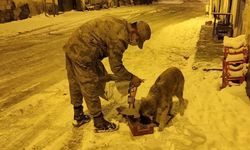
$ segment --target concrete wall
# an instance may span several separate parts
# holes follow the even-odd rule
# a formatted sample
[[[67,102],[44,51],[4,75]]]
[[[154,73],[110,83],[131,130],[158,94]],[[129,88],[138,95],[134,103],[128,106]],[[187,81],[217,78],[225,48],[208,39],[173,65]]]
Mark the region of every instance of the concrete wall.
[[[229,10],[228,11],[229,7],[228,9],[229,1],[230,0],[221,0],[221,3],[222,1],[220,8],[221,6],[220,11],[222,13],[227,13]]]
[[[44,1],[42,0],[12,0],[14,1],[16,5],[18,5],[26,3],[41,3]]]
[[[11,1],[9,0],[0,0],[0,10],[11,9]]]
[[[7,4],[7,0],[1,0],[0,3],[0,10],[2,10],[6,9]]]
[[[237,15],[238,0],[232,0],[232,6],[231,11],[233,19],[234,34],[234,36],[236,36],[237,26],[237,21],[236,23],[237,19],[238,15],[237,17],[238,13]]]
[[[15,2],[16,6],[17,7],[18,7],[26,3],[28,3],[30,10],[31,16],[39,14],[43,11],[43,0],[12,0]]]
[[[246,4],[244,12],[243,23],[243,32],[247,35],[248,39],[248,45],[249,45],[248,47],[250,48],[250,18],[249,20],[250,16],[250,0],[246,0]],[[250,100],[250,68],[248,68],[247,78],[246,91],[247,94]],[[249,60],[249,65],[250,63],[250,58]]]
[[[29,5],[30,11],[31,11],[31,15],[35,15],[40,14],[43,10],[43,6],[44,0],[13,0],[15,3],[17,7],[22,5],[26,3],[30,4]],[[47,3],[52,3],[52,0],[46,0]],[[58,4],[58,0],[55,0],[55,3]],[[1,1],[3,0],[0,0]]]
[[[250,0],[246,0],[246,4],[243,15],[243,32],[247,35],[248,39],[248,45],[250,45]]]

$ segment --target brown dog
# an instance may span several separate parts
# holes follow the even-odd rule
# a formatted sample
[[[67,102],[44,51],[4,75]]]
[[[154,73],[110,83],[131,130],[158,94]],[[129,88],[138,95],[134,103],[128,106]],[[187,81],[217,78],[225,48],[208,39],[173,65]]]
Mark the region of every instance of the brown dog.
[[[177,96],[179,100],[180,114],[183,115],[184,113],[182,108],[184,107],[183,91],[184,87],[184,77],[182,73],[179,69],[175,67],[171,67],[163,72],[157,79],[152,87],[151,87],[149,92],[146,98],[142,98],[142,100],[140,106],[139,113],[143,116],[149,117],[150,118],[156,122],[159,123],[159,131],[162,131],[168,121],[171,119],[170,112],[173,103],[172,98],[173,96]]]

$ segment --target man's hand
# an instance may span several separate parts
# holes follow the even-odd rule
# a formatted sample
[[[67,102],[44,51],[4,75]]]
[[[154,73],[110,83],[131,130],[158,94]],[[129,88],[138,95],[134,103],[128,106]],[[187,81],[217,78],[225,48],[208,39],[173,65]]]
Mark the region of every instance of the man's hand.
[[[131,80],[131,84],[136,87],[140,86],[141,83],[145,81],[144,80],[137,77],[138,76],[133,75],[132,79]]]

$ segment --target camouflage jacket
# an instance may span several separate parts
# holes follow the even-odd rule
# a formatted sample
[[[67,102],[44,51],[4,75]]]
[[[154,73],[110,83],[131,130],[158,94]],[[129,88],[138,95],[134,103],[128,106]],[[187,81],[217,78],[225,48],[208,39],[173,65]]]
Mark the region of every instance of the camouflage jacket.
[[[119,19],[112,17],[101,17],[103,18],[98,18],[87,22],[78,28],[72,35],[64,47],[64,50],[71,60],[81,65],[87,66],[98,61],[101,61],[103,58],[108,57],[110,66],[113,73],[121,79],[130,80],[133,75],[123,66],[122,59],[124,51],[128,48],[129,39],[128,22],[125,20]]]

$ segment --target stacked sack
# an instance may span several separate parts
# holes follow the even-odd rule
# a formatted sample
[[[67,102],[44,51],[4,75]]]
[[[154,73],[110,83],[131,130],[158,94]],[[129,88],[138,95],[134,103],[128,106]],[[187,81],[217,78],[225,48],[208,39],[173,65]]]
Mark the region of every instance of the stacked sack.
[[[223,43],[224,47],[223,49],[224,53],[223,64],[222,83],[222,88],[225,88],[226,86],[239,85],[245,81],[245,77],[247,72],[248,64],[248,49],[246,37],[245,35],[240,35],[240,36],[233,38],[232,38],[225,36],[224,39]]]

